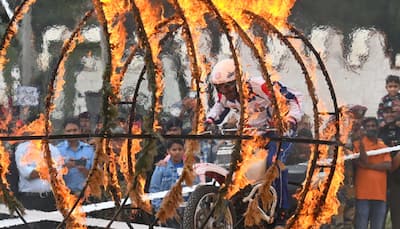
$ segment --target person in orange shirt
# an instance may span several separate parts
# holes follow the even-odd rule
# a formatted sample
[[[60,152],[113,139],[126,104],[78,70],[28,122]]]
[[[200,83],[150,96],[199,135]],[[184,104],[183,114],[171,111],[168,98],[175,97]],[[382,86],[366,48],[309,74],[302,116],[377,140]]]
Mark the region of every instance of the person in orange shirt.
[[[362,121],[363,131],[359,133],[359,140],[354,142],[354,152],[360,153],[360,157],[356,162],[355,188],[356,206],[355,229],[366,229],[370,223],[370,229],[381,229],[384,223],[384,218],[386,210],[387,172],[391,167],[391,158],[390,153],[388,153],[372,156],[367,156],[366,151],[379,149],[387,147],[382,140],[378,138],[378,120],[373,117],[368,117]]]

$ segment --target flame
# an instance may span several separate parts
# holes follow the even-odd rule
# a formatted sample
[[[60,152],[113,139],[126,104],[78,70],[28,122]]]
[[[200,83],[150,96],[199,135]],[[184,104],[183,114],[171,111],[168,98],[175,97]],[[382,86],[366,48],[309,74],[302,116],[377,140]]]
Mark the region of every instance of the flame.
[[[118,158],[118,163],[122,173],[123,173],[124,176],[126,181],[129,182],[133,177],[129,176],[130,172],[128,168],[128,151],[127,149],[128,141],[129,140],[125,139],[122,145],[120,154]],[[136,140],[133,140],[132,142],[131,155],[132,155],[131,159],[131,163],[134,165],[136,161],[134,156],[136,153],[134,152],[138,152],[137,149],[141,149],[139,143],[140,145],[140,142]],[[133,167],[132,169],[134,170],[134,166]],[[133,170],[132,173],[134,172]]]
[[[162,63],[158,57],[162,48],[159,45],[159,36],[150,36],[149,41],[150,46],[150,50],[155,66],[155,83],[154,94],[155,98],[154,111],[155,114],[159,114],[161,111],[161,98],[163,94],[164,84],[162,77]],[[140,12],[141,18],[143,22],[144,29],[146,34],[156,34],[157,26],[158,22],[163,20],[161,13],[161,8],[157,5],[152,5],[151,2],[143,0],[135,1],[135,2]],[[153,130],[161,130],[161,125],[156,117],[153,124]]]
[[[128,194],[132,202],[131,203],[132,208],[135,209],[139,208],[139,207],[143,210],[149,213],[151,213],[152,206],[151,205],[150,200],[143,200],[144,192],[144,188],[146,181],[146,179],[140,175],[136,176],[137,181],[137,185],[134,187],[128,186],[128,189],[132,191]],[[134,211],[132,212],[135,214],[138,212]],[[135,184],[132,182],[129,185]]]
[[[65,73],[65,63],[67,59],[68,55],[63,55],[63,57],[61,61],[60,60],[59,68],[58,68],[55,88],[54,99],[58,98],[63,90],[63,87],[65,83],[63,77]],[[64,54],[68,54],[72,52],[75,48],[78,43],[82,43],[85,39],[80,35],[82,34],[78,34],[73,38],[74,40],[75,41],[68,43],[69,40],[64,41],[64,43],[63,47],[67,48]],[[54,109],[54,103],[53,105],[50,109],[50,111]]]
[[[199,120],[204,120],[206,115],[205,111],[208,99],[207,94],[207,85],[203,83],[201,84],[200,85],[200,102],[202,105],[199,110]],[[206,63],[206,59],[203,55],[203,58],[201,58],[201,63],[200,65],[202,70],[201,71],[200,82],[206,82],[207,77],[211,71],[211,65]],[[199,122],[198,125],[198,132],[200,133],[204,131],[205,127],[203,122]]]
[[[204,14],[209,11],[206,5],[200,1],[182,0],[177,0],[178,3],[186,15],[190,15],[186,17],[186,21],[187,19],[189,25],[196,25],[197,28],[206,28],[207,24],[204,18]],[[173,0],[169,0],[170,3]],[[195,30],[191,31],[195,33]]]
[[[192,37],[193,41],[195,47],[199,47],[199,42],[202,30],[201,29],[207,28],[207,24],[204,17],[204,14],[209,11],[206,5],[200,1],[182,0],[177,0],[177,2],[182,9],[184,13],[186,20],[189,25],[196,25],[196,28],[191,28],[190,32],[191,32]],[[199,53],[196,53],[197,56],[200,56]],[[192,81],[195,78],[193,77],[192,77]],[[172,0],[168,1],[172,2]],[[192,85],[194,85],[193,81]],[[189,55],[191,55],[190,52]]]
[[[5,36],[4,36],[0,50],[0,70],[3,70],[4,66],[8,61],[6,58],[7,50],[14,35],[17,34],[18,28],[18,24],[23,18],[26,12],[30,11],[30,6],[36,2],[36,0],[27,0],[21,5],[17,8],[13,17],[7,28]]]
[[[5,148],[2,142],[0,142],[0,175],[1,183],[6,185],[7,188],[9,188],[9,184],[7,180],[6,175],[8,174],[9,170],[10,161],[9,154]],[[0,196],[4,197],[4,194],[0,192]]]
[[[49,181],[51,183],[53,191],[57,193],[56,197],[63,197],[60,199],[56,199],[58,209],[62,212],[65,217],[68,213],[68,209],[71,209],[76,201],[77,197],[71,194],[64,181],[63,177],[67,172],[67,168],[63,168],[57,173],[54,168],[61,168],[63,163],[63,158],[55,158],[49,157],[51,161],[49,162],[53,169],[54,170],[50,171],[45,159],[44,154],[44,147],[48,147],[48,144],[44,145],[41,140],[33,140],[29,146],[28,151],[21,159],[21,164],[27,163],[36,162],[36,169],[38,172],[41,179]],[[67,228],[85,228],[85,215],[79,204],[71,215],[67,223]]]
[[[227,14],[234,18],[243,28],[244,30],[248,29],[250,25],[247,18],[243,16],[242,12],[245,10],[250,11],[264,18],[277,27],[285,27],[291,8],[294,6],[295,0],[283,1],[285,0],[248,0],[244,1],[240,0],[234,0],[230,1],[222,0],[214,0],[213,2],[221,13]]]
[[[344,152],[343,147],[339,147],[337,160],[334,174],[327,193],[323,206],[319,206],[323,191],[328,184],[326,174],[316,186],[311,188],[307,193],[303,208],[300,213],[298,218],[294,224],[294,228],[308,228],[314,226],[319,226],[330,222],[332,215],[338,214],[338,210],[340,203],[337,198],[337,193],[344,180]],[[346,142],[352,128],[352,121],[349,122],[349,112],[343,112],[339,122],[341,132],[340,135],[342,142]],[[326,140],[331,140],[335,135],[337,130],[335,125],[337,121],[330,119],[322,131],[320,138]],[[322,155],[319,159],[325,158],[329,156],[328,151],[331,149],[326,145],[320,145],[319,148],[320,154]],[[315,218],[314,210],[321,208],[320,214]],[[311,179],[315,180],[318,176],[319,171],[315,171]],[[324,173],[327,174],[330,172],[328,168],[324,168]],[[306,190],[302,190],[303,193]]]
[[[263,137],[259,136],[251,140],[242,140],[242,149],[241,153],[242,157],[242,162],[238,162],[238,169],[235,171],[232,185],[229,187],[228,192],[226,196],[228,199],[234,195],[238,191],[252,181],[248,180],[245,174],[251,167],[253,165],[257,162],[264,161],[267,155],[267,151],[261,148],[266,144],[266,140]]]
[[[104,167],[104,173],[109,175],[104,177],[105,183],[104,187],[111,188],[115,191],[111,192],[117,196],[112,196],[114,200],[114,201],[118,201],[121,199],[122,195],[118,178],[117,157],[116,153],[114,152],[112,148],[110,148],[110,152],[109,153],[107,162]],[[111,145],[110,141],[104,141],[104,143],[103,147],[104,147],[103,151],[106,151],[106,148],[111,146],[107,146],[106,147],[107,142]]]
[[[45,133],[44,127],[45,125],[45,119],[44,114],[40,114],[38,118],[29,124],[27,125],[25,125],[15,130],[13,134],[19,136],[19,135],[23,135],[24,133],[28,133],[32,135],[41,135]]]
[[[146,180],[140,176],[138,178],[138,185],[136,189],[132,189],[134,178],[136,159],[136,154],[140,152],[141,148],[141,144],[142,140],[140,139],[132,139],[131,144],[130,158],[132,167],[130,172],[129,170],[128,153],[128,140],[125,140],[121,148],[120,157],[119,155],[118,162],[121,170],[124,176],[125,180],[127,184],[126,188],[126,192],[129,192],[130,197],[132,201],[131,205],[133,209],[140,207],[143,207],[146,211],[150,212],[151,206],[149,201],[144,201],[142,197],[143,197],[144,193],[144,188]],[[132,134],[141,134],[142,131],[140,126],[136,125],[132,125]]]
[[[104,13],[107,24],[107,27],[109,35],[109,44],[111,48],[111,58],[112,74],[110,79],[114,95],[119,95],[121,84],[122,78],[122,74],[118,71],[123,68],[124,64],[122,60],[124,54],[126,42],[127,33],[124,24],[125,20],[125,16],[131,8],[128,4],[128,1],[120,0],[100,0]]]

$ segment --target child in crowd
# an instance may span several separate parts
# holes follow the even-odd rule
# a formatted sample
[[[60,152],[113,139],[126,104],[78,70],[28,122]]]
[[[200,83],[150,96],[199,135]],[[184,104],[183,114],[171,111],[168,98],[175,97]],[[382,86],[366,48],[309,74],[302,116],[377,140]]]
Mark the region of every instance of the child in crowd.
[[[388,93],[388,94],[383,97],[382,98],[377,112],[377,116],[379,123],[379,127],[383,127],[386,124],[383,117],[383,112],[385,108],[385,104],[391,106],[395,113],[396,112],[396,117],[400,116],[400,91],[399,93],[400,87],[400,77],[395,75],[389,75],[386,79],[386,85],[385,87]]]
[[[183,164],[184,146],[184,142],[180,139],[175,139],[167,141],[167,152],[170,158],[167,162],[167,166],[156,166],[154,173],[152,174],[149,191],[152,193],[168,190],[173,186],[178,179],[182,172],[184,163]],[[151,201],[155,212],[159,210],[162,200],[163,199],[155,199]],[[175,228],[179,227],[179,223],[174,220],[167,221],[167,225]]]

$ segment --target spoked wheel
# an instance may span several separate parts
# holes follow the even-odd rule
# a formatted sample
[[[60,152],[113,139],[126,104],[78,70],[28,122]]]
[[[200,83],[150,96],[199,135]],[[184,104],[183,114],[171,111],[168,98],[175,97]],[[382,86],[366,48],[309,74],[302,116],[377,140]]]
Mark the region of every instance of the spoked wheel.
[[[196,189],[191,195],[188,201],[187,206],[184,213],[183,228],[188,229],[200,229],[204,225],[203,229],[233,229],[235,222],[235,214],[231,204],[227,202],[227,208],[224,215],[223,213],[221,216],[216,216],[213,214],[209,215],[213,210],[217,201],[218,188],[214,186],[208,185],[204,185],[196,188]]]

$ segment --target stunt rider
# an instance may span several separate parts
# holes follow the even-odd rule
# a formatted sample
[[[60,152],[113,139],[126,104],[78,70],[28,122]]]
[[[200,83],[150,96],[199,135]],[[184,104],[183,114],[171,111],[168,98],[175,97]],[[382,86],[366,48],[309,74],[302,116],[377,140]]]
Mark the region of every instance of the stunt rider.
[[[274,120],[272,120],[274,109],[271,98],[272,93],[283,98],[288,108],[286,113],[280,115],[288,128],[285,135],[290,137],[295,134],[297,123],[301,118],[303,113],[299,99],[299,93],[294,93],[278,81],[272,81],[274,92],[269,91],[266,83],[264,79],[260,77],[250,77],[247,83],[250,93],[247,110],[248,116],[248,124],[250,128],[255,128],[258,130],[265,130],[268,128],[275,127]],[[217,63],[214,67],[211,73],[211,82],[215,87],[217,91],[217,97],[216,102],[207,115],[206,124],[213,125],[221,123],[230,110],[239,111],[241,107],[239,100],[239,95],[235,75],[235,67],[233,59],[226,59]],[[275,221],[275,226],[285,226],[289,207],[288,198],[289,200],[288,187],[288,172],[286,169],[280,172],[280,176],[274,182],[274,187],[278,193],[278,203],[277,208],[278,216]],[[277,142],[270,141],[266,147],[269,152],[266,160],[268,166],[272,165],[274,157],[277,153]],[[281,151],[278,159],[285,163],[291,143],[286,142],[282,142],[281,147]],[[264,132],[263,135],[267,137],[275,136],[277,133],[269,132]]]

